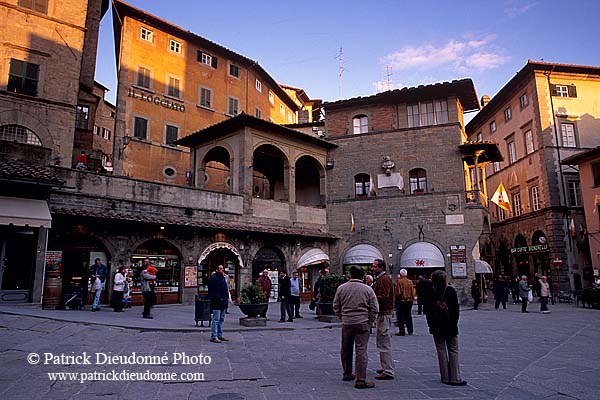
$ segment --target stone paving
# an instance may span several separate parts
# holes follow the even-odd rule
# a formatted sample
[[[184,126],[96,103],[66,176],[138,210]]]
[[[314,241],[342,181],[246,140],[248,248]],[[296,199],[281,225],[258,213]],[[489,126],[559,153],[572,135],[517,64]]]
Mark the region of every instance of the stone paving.
[[[486,303],[480,311],[464,310],[461,315],[459,338],[462,376],[469,384],[464,387],[449,387],[440,383],[432,338],[427,331],[424,316],[414,316],[416,335],[391,338],[396,366],[396,380],[377,382],[373,390],[355,390],[350,382],[342,382],[339,357],[340,325],[317,322],[312,312],[303,309],[305,318],[292,323],[278,324],[272,315],[266,330],[241,329],[237,323],[239,312],[232,309],[226,320],[225,334],[231,342],[216,344],[209,342],[210,334],[204,329],[194,327],[192,308],[188,306],[156,307],[154,320],[148,321],[137,318],[140,309],[131,309],[123,313],[38,310],[34,307],[0,307],[0,399],[87,399],[99,397],[103,399],[205,399],[209,400],[258,399],[517,399],[600,399],[600,311],[560,304],[551,307],[552,314],[538,314],[539,304],[531,304],[529,314],[522,314],[518,305],[509,305],[509,309],[496,311]],[[197,373],[195,382],[157,381],[98,381],[81,383],[77,380],[51,380],[47,373],[64,372],[79,373],[106,372],[112,371],[149,372]],[[80,355],[86,352],[94,363],[95,354],[116,355],[167,356],[164,365],[60,365],[44,365],[44,353]],[[174,356],[202,354],[211,358],[210,365],[174,363]],[[379,366],[374,334],[369,344],[369,378]],[[43,360],[35,366],[28,363],[29,353],[39,353]],[[152,321],[157,329],[144,325]]]

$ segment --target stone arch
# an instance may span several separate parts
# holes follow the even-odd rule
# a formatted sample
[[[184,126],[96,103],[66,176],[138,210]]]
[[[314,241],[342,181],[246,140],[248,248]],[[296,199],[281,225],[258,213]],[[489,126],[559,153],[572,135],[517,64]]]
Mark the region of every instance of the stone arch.
[[[294,185],[297,204],[308,206],[325,206],[325,193],[326,189],[325,174],[325,170],[319,161],[311,155],[304,155],[296,159],[294,171],[295,180]]]
[[[288,156],[275,144],[268,143],[257,146],[253,152],[253,176],[252,189],[253,197],[279,201],[288,201],[290,184],[288,170],[290,166]]]
[[[212,190],[224,193],[229,193],[232,189],[232,158],[231,153],[225,146],[217,145],[207,151],[202,159],[200,169],[203,173],[204,176],[200,176],[201,187],[205,189]]]
[[[0,126],[7,125],[19,125],[31,130],[38,136],[42,143],[43,147],[49,148],[54,150],[54,141],[50,132],[46,126],[38,119],[33,115],[14,109],[0,112]]]

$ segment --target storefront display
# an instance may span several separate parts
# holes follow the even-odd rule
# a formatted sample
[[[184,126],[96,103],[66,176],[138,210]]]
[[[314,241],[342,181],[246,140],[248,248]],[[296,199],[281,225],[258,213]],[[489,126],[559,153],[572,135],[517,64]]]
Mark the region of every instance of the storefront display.
[[[158,304],[170,304],[179,303],[181,263],[178,256],[174,255],[157,255],[137,254],[132,256],[131,261],[132,282],[131,283],[131,294],[135,297],[131,300],[135,304],[142,302],[141,297],[137,300],[135,295],[141,295],[141,281],[140,274],[143,269],[143,260],[147,258],[155,265],[158,270],[155,289]]]

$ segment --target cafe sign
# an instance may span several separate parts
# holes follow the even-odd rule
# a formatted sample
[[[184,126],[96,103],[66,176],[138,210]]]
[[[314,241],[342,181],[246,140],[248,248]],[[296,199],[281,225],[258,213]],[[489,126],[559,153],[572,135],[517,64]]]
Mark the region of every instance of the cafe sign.
[[[543,244],[519,247],[511,248],[511,254],[523,254],[532,253],[543,252],[548,251],[548,247],[547,243],[543,243]]]
[[[128,88],[128,97],[139,99],[165,108],[174,110],[176,111],[185,112],[185,105],[177,103],[156,95],[147,94],[136,90],[132,88]]]

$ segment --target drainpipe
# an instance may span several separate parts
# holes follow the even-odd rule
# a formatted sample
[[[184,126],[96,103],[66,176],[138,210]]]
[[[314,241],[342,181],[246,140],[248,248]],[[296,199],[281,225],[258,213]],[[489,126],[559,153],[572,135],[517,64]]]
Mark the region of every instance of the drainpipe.
[[[560,192],[562,192],[562,196],[559,196],[559,200],[560,206],[566,206],[566,194],[564,186],[564,180],[561,163],[560,145],[559,141],[558,132],[558,126],[554,109],[551,87],[550,78],[554,68],[552,66],[552,70],[544,74],[547,78],[547,83],[550,96],[550,102],[552,115],[552,119],[554,126],[554,133],[556,145],[557,157],[559,169],[560,185]]]

